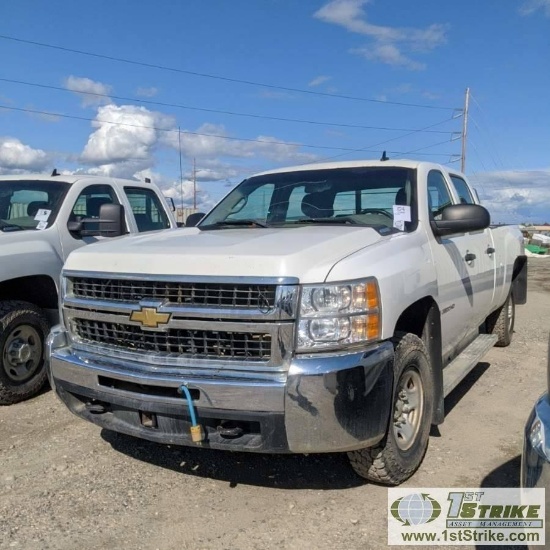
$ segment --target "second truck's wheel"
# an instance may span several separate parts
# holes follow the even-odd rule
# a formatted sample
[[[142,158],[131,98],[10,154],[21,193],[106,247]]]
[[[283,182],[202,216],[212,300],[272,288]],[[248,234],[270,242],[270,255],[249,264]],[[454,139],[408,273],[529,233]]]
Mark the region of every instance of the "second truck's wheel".
[[[507,347],[512,341],[515,318],[515,300],[512,292],[510,292],[506,301],[503,305],[489,316],[486,321],[487,331],[491,334],[496,335],[498,339],[494,346],[501,347]]]
[[[44,343],[49,329],[49,325],[40,309],[30,303],[19,301],[0,302],[0,405],[9,405],[26,399],[37,393],[44,385],[46,378],[46,374],[44,362]]]
[[[352,467],[361,477],[387,485],[398,485],[410,477],[419,467],[427,449],[433,409],[433,379],[427,352],[421,339],[411,333],[397,336],[394,340],[395,351],[393,399],[390,419],[387,434],[380,444],[375,447],[358,450],[348,453]]]

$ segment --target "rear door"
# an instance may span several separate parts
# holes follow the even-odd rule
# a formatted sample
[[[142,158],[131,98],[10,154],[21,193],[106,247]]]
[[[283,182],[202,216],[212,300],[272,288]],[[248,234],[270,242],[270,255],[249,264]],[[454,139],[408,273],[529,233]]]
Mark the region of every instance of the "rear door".
[[[482,231],[470,233],[469,238],[478,240],[480,253],[475,261],[478,263],[477,270],[477,280],[475,286],[478,294],[477,303],[482,313],[485,312],[483,320],[489,311],[490,311],[495,298],[496,278],[497,267],[496,264],[496,254],[493,234],[490,227]],[[460,204],[475,204],[474,194],[463,177],[455,174],[450,174],[451,180]]]

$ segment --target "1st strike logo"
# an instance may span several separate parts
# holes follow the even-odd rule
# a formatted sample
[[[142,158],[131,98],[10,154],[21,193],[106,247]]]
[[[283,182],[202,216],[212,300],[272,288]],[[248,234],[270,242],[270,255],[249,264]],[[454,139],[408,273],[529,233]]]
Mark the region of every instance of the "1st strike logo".
[[[169,322],[171,315],[170,313],[159,313],[155,307],[143,307],[139,310],[133,311],[130,317],[130,321],[139,322],[144,328],[158,328],[160,324],[165,324]]]

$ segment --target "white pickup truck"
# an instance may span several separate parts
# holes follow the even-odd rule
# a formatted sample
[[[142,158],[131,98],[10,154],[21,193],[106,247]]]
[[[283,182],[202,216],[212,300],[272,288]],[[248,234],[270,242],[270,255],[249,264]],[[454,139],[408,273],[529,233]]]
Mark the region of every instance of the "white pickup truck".
[[[231,450],[276,453],[348,452],[353,467],[362,477],[388,484],[400,484],[418,468],[427,449],[430,426],[444,421],[444,397],[458,384],[492,345],[508,345],[512,339],[515,305],[526,301],[526,263],[521,232],[515,227],[490,227],[490,218],[463,176],[434,163],[399,161],[316,164],[261,173],[247,179],[230,192],[196,227],[106,243],[72,253],[63,270],[61,296],[62,324],[54,328],[48,340],[50,382],[61,399],[73,413],[105,428],[158,442]]]
[[[0,405],[11,404],[31,396],[39,391],[46,379],[44,360],[44,344],[51,325],[58,322],[58,285],[63,264],[72,250],[106,237],[172,227],[177,227],[173,215],[159,189],[150,183],[95,176],[59,175],[55,171],[52,176],[38,175],[0,176]]]

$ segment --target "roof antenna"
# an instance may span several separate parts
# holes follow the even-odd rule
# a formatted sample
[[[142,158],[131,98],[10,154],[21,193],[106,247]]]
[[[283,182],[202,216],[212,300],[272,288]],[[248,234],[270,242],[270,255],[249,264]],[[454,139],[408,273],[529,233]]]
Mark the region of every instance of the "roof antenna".
[[[386,155],[386,151],[383,151],[382,157],[381,157],[380,161],[388,161],[389,159],[390,158]]]
[[[51,172],[51,177],[59,176],[60,175],[56,168],[54,168],[52,174]]]

